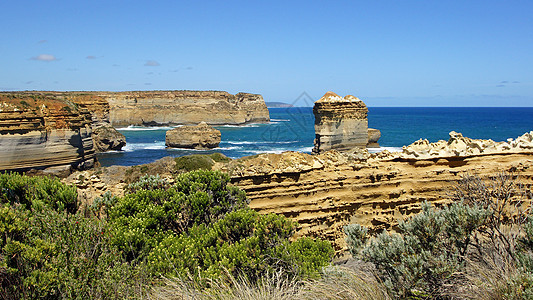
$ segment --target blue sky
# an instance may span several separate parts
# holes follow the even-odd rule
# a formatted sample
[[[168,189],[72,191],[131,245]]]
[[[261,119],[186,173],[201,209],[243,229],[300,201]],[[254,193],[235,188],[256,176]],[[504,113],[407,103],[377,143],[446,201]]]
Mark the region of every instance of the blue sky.
[[[533,106],[533,1],[432,1],[428,0],[352,1],[126,1],[29,1],[3,1],[0,5],[0,90],[95,90],[116,91],[139,90],[223,90],[233,93],[241,91],[262,94],[266,101],[281,101],[291,103],[305,92],[311,98],[296,104],[304,105],[331,90],[342,96],[352,94],[364,100],[368,106]]]

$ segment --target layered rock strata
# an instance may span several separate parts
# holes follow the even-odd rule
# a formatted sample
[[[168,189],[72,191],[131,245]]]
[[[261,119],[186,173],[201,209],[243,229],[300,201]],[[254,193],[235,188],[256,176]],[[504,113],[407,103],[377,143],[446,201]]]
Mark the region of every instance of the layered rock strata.
[[[95,152],[91,135],[91,115],[87,110],[81,109],[71,102],[58,99],[52,96],[11,93],[0,93],[0,170],[16,170],[47,169],[62,173],[71,169],[84,169],[92,167],[95,162]]]
[[[323,97],[316,101],[313,108],[313,112],[315,117],[315,139],[313,153],[322,153],[326,151],[334,149],[340,151],[346,151],[355,148],[364,148],[368,145],[375,147],[380,136],[376,131],[369,131],[367,118],[368,110],[363,101],[351,95],[346,96],[343,98],[332,92],[327,92]]]
[[[407,146],[403,152],[397,153],[383,152],[372,154],[365,149],[356,148],[348,152],[328,151],[317,155],[289,152],[278,154],[264,154],[243,158],[226,163],[216,163],[214,168],[229,173],[233,184],[243,189],[251,200],[250,206],[261,213],[277,213],[282,214],[298,222],[297,236],[319,237],[331,241],[340,256],[346,249],[343,226],[354,222],[369,227],[374,234],[385,229],[394,230],[399,222],[419,212],[421,202],[427,201],[437,205],[444,205],[450,201],[446,195],[464,174],[477,175],[483,178],[496,175],[500,172],[511,171],[518,175],[525,188],[531,189],[533,182],[533,151],[531,147],[533,131],[515,139],[500,143],[480,140],[472,140],[452,132],[450,140],[421,146],[417,143]],[[171,180],[175,162],[172,158],[167,158],[141,167],[112,167],[72,174],[69,183],[77,183],[81,201],[88,202],[107,191],[120,196],[128,182],[125,178],[132,171],[128,168],[147,169],[142,173],[159,174]],[[414,147],[420,158],[411,158]],[[420,153],[437,153],[426,157]],[[466,147],[457,147],[464,140]],[[484,150],[476,155],[479,146]],[[492,148],[493,143],[500,146]],[[431,151],[437,148],[441,151]]]
[[[476,152],[481,141],[470,143],[460,152],[455,152],[458,140],[467,139],[456,134],[452,134],[450,146],[441,149],[440,154],[425,158],[412,159],[408,157],[414,146],[418,147],[419,153],[430,151],[432,146],[422,149],[417,145],[410,145],[404,152],[396,154],[385,152],[370,154],[365,148],[348,154],[332,150],[315,156],[301,153],[289,152],[278,154],[262,154],[256,157],[236,160],[220,168],[231,174],[232,182],[244,190],[251,200],[250,207],[262,213],[280,213],[297,221],[299,225],[297,236],[311,236],[323,238],[331,241],[340,255],[346,248],[343,226],[352,223],[357,223],[368,227],[376,233],[386,229],[394,229],[399,221],[418,213],[422,202],[427,201],[437,205],[442,205],[449,202],[447,195],[453,188],[453,182],[460,179],[464,174],[474,174],[484,178],[506,171],[511,171],[521,176],[523,185],[530,189],[533,182],[533,150],[531,146],[531,132],[511,141],[499,143],[498,151],[487,151],[490,145],[480,154],[461,155]],[[440,141],[438,145],[449,144]],[[487,145],[493,144],[485,141]]]
[[[241,93],[234,95],[220,91],[152,91],[148,92],[124,92],[103,94],[111,107],[110,116],[110,121],[113,126],[146,125],[177,124],[197,124],[204,121],[211,125],[257,123],[269,121],[269,113],[262,96],[257,94]]]
[[[109,117],[110,107],[108,102],[105,96],[88,93],[73,93],[60,93],[56,96],[63,97],[79,106],[79,107],[84,108],[91,112],[93,135],[93,139],[96,151],[100,152],[113,151],[120,151],[126,144],[126,137],[111,126]]]
[[[47,92],[32,91],[11,93],[27,97],[45,97],[73,103],[78,107],[87,109],[91,112],[92,126],[93,130],[102,126],[108,127],[105,132],[112,131],[111,127],[118,127],[134,125],[183,125],[197,124],[204,121],[213,125],[230,124],[237,125],[249,123],[264,123],[270,120],[268,110],[262,96],[258,94],[240,93],[234,95],[221,91],[142,91],[120,92],[57,92],[53,91]],[[105,151],[105,149],[116,150],[116,145],[120,145],[125,138],[118,132],[113,132],[114,140],[108,140],[109,134],[95,142],[98,146],[98,151]],[[109,145],[101,145],[105,141],[109,141]]]
[[[166,131],[166,147],[181,148],[204,149],[210,149],[218,147],[218,146],[221,141],[221,132],[204,122],[202,122],[195,126],[182,126]]]

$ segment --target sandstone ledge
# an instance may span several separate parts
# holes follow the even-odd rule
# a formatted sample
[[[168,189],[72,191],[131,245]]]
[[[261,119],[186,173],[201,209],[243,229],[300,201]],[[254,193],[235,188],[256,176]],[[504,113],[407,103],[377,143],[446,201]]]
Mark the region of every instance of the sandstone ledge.
[[[399,221],[419,212],[421,202],[427,201],[437,205],[442,205],[449,202],[446,194],[463,174],[474,174],[484,178],[505,171],[511,171],[519,175],[526,188],[530,188],[533,183],[533,149],[526,147],[529,142],[527,133],[525,138],[514,139],[511,148],[501,147],[499,152],[451,156],[445,152],[441,158],[434,156],[427,159],[393,159],[402,154],[381,153],[371,154],[364,148],[347,153],[328,151],[317,156],[294,152],[285,152],[281,154],[263,154],[233,160],[227,163],[218,163],[212,168],[230,173],[232,184],[243,189],[251,200],[250,207],[262,213],[275,213],[282,214],[298,222],[297,236],[307,236],[324,238],[332,242],[339,256],[346,250],[343,226],[354,222],[369,227],[374,234],[384,229],[394,230]],[[79,195],[91,199],[108,190],[117,195],[122,194],[128,167],[110,167],[83,172],[85,180],[81,182],[75,173],[70,178],[82,187]],[[159,173],[168,178],[172,177],[174,159],[167,158],[145,166],[149,174]],[[97,182],[98,186],[91,185],[91,181]]]
[[[22,95],[14,93],[0,93],[0,170],[16,170],[25,171],[33,169],[48,169],[54,173],[67,174],[71,169],[83,169],[92,167],[95,163],[95,152],[91,135],[91,114],[86,110],[80,109],[71,102],[53,97],[32,95]]]

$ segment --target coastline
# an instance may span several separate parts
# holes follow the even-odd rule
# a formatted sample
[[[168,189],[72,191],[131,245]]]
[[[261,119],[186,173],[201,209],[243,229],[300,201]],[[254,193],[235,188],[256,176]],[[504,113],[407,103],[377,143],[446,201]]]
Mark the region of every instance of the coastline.
[[[401,152],[393,153],[386,151],[371,153],[364,149],[348,153],[343,153],[333,150],[317,155],[289,151],[278,154],[263,154],[226,161],[214,162],[211,169],[228,173],[233,184],[244,190],[251,201],[249,206],[260,213],[273,212],[284,215],[298,222],[297,236],[319,237],[331,241],[338,256],[347,251],[342,227],[353,222],[364,225],[376,233],[384,229],[394,230],[399,221],[419,212],[421,203],[427,201],[439,206],[449,201],[445,196],[454,181],[466,174],[474,174],[484,178],[503,172],[513,172],[525,179],[525,187],[531,187],[533,178],[533,131],[509,142],[497,142],[471,139],[452,133],[450,140],[435,143],[417,142],[403,148]],[[135,166],[117,166],[105,167],[74,173],[63,181],[77,186],[80,193],[80,202],[89,203],[109,190],[114,195],[122,195],[126,186],[142,175],[159,175],[172,180],[175,171],[176,160],[172,157],[165,157],[153,163]]]

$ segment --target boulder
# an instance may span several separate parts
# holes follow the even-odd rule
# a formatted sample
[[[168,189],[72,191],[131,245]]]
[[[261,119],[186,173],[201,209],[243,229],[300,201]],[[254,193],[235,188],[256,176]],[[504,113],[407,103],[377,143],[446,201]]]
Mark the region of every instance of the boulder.
[[[109,125],[105,126],[96,127],[93,131],[93,139],[95,147],[98,152],[102,152],[114,150],[117,151],[121,150],[126,144],[126,139],[124,135],[117,131],[114,127]]]
[[[379,138],[380,140],[381,134],[380,130],[371,128],[368,128],[368,137],[367,148],[378,148],[380,147],[378,142]]]
[[[166,146],[176,148],[205,149],[217,148],[221,140],[221,132],[205,123],[206,122],[202,122],[195,126],[184,126],[175,128],[167,131],[166,134]]]

